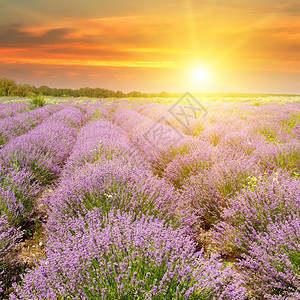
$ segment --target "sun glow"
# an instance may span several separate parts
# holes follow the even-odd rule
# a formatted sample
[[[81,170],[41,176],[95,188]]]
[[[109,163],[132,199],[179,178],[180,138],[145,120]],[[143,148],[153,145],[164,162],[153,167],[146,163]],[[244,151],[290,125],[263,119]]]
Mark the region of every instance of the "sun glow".
[[[198,68],[194,68],[191,72],[191,76],[192,80],[196,83],[204,83],[208,81],[210,77],[210,75],[209,71],[205,68],[201,67],[196,67]]]

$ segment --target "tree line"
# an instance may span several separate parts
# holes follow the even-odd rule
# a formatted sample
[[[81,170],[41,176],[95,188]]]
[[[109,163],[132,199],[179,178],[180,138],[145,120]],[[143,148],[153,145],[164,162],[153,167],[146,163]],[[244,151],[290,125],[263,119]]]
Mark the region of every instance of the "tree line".
[[[120,91],[113,91],[108,89],[100,88],[90,88],[88,87],[76,89],[62,88],[51,88],[47,86],[43,85],[39,87],[32,86],[27,84],[17,84],[14,80],[6,78],[0,78],[0,96],[30,97],[37,95],[49,96],[58,97],[86,97],[93,98],[91,97],[100,98],[118,98],[133,97],[140,98],[163,97],[170,97],[174,95],[166,92],[156,93],[143,93],[138,91],[134,91],[127,93]]]

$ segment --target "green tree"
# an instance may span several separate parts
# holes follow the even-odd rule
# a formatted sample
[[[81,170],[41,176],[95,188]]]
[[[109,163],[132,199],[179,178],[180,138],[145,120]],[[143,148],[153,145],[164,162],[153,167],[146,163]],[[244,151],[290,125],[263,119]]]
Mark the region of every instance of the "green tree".
[[[17,85],[14,80],[12,80],[7,78],[3,78],[1,79],[0,80],[0,96],[10,96],[14,95],[15,92],[17,88]]]
[[[40,86],[37,90],[39,94],[40,92],[40,94],[50,96],[51,94],[51,88],[47,87],[49,86],[42,85],[44,86]]]
[[[125,96],[125,95],[122,91],[118,91],[114,93],[116,94],[114,96],[117,98],[124,98]]]

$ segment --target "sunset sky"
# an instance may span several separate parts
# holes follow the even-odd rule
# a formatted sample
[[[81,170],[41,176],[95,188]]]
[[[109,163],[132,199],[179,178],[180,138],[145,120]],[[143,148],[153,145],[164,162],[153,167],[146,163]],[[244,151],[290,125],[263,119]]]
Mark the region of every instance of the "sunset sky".
[[[266,93],[300,93],[300,0],[279,1],[275,0],[196,0],[111,0],[107,1],[97,0],[0,0],[0,76],[14,79],[19,83],[27,83],[38,86],[63,87],[76,88],[89,86],[107,88],[112,90],[154,92],[166,91],[171,92],[243,92]],[[204,70],[204,78],[194,77],[195,70]]]

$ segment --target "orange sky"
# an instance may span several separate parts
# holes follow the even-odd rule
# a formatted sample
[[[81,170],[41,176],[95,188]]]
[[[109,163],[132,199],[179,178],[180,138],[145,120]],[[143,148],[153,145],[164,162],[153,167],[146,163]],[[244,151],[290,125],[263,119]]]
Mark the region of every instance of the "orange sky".
[[[106,88],[125,91],[138,90],[149,92],[167,91],[172,92],[196,91],[213,92],[300,93],[300,0],[279,1],[259,0],[202,0],[151,0],[113,0],[109,1],[93,0],[88,1],[54,0],[16,0],[12,1],[1,0],[0,8],[0,77],[14,78],[17,82],[38,85],[45,84],[52,87],[67,87],[76,88],[85,86]],[[197,82],[190,76],[194,67],[205,68],[210,76],[205,82]]]

